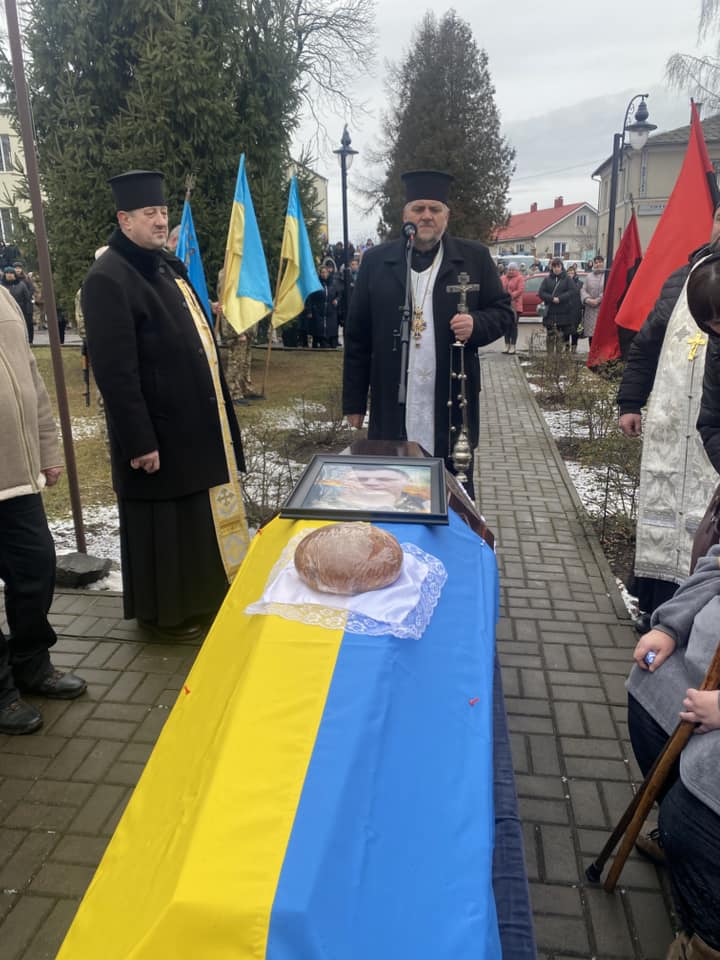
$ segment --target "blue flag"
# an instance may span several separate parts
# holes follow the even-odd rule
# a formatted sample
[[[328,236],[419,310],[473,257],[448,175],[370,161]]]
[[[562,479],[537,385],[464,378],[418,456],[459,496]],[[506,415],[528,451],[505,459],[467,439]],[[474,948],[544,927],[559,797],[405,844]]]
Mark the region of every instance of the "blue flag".
[[[197,295],[211,325],[213,324],[213,315],[211,310],[205,274],[201,259],[189,201],[185,199],[180,227],[180,233],[176,250],[176,256],[183,261],[188,272],[189,279]]]

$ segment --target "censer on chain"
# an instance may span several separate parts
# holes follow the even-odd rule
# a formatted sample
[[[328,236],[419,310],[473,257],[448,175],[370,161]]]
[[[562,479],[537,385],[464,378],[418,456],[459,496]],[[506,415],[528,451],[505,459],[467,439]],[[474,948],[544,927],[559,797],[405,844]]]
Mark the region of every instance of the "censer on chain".
[[[456,338],[450,348],[450,368],[448,408],[451,456],[457,479],[462,483],[467,483],[468,479],[467,473],[472,461],[472,450],[469,439],[467,389],[467,377],[465,366],[464,342]],[[446,286],[447,292],[458,292],[460,296],[457,308],[458,313],[468,313],[467,292],[480,290],[479,284],[469,284],[469,274],[462,272],[458,274],[458,284]],[[461,414],[461,424],[459,428],[453,424],[452,409],[456,400]],[[454,355],[458,351],[459,361],[455,370]]]

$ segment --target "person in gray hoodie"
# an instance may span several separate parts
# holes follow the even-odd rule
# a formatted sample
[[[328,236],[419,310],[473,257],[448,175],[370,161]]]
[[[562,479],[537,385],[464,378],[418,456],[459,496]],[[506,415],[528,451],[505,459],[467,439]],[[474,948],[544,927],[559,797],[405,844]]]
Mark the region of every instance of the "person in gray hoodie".
[[[682,928],[667,956],[667,960],[720,960],[720,695],[717,690],[699,690],[720,641],[720,546],[715,546],[699,560],[694,573],[679,586],[674,596],[653,611],[650,631],[641,637],[634,651],[635,664],[627,680],[629,733],[640,768],[645,776],[680,719],[697,724],[696,731],[684,749],[677,767],[665,783],[660,799],[659,838],[670,873],[673,901]]]

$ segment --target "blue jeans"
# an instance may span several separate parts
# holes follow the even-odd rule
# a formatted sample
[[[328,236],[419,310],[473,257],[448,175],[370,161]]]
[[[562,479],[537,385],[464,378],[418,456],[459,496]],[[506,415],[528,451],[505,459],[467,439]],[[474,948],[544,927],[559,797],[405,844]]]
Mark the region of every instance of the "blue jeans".
[[[720,950],[720,816],[686,789],[679,776],[679,763],[673,769],[659,796],[660,808],[659,823],[660,841],[664,849],[670,874],[673,902],[683,929],[689,933],[695,933],[715,950]],[[640,769],[646,774],[668,738],[664,730],[633,697],[628,696],[628,719],[631,741]]]
[[[0,708],[18,698],[16,684],[34,686],[48,674],[51,668],[49,649],[56,641],[56,635],[48,620],[55,584],[55,551],[40,494],[0,500],[0,577],[5,583],[5,606],[10,635],[6,638],[0,630]]]

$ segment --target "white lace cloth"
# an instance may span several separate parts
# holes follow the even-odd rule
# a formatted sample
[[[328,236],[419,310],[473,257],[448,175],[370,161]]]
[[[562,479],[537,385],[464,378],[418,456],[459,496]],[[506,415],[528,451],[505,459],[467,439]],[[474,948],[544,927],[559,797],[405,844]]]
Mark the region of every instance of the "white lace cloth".
[[[289,541],[269,577],[261,597],[246,608],[246,614],[274,614],[287,619],[334,629],[343,629],[347,632],[374,635],[390,634],[397,637],[419,639],[429,623],[447,577],[445,567],[439,559],[411,543],[401,544],[404,556],[401,573],[397,581],[388,587],[349,596],[318,592],[306,585],[297,574],[293,560],[295,549],[309,531],[304,530]]]

